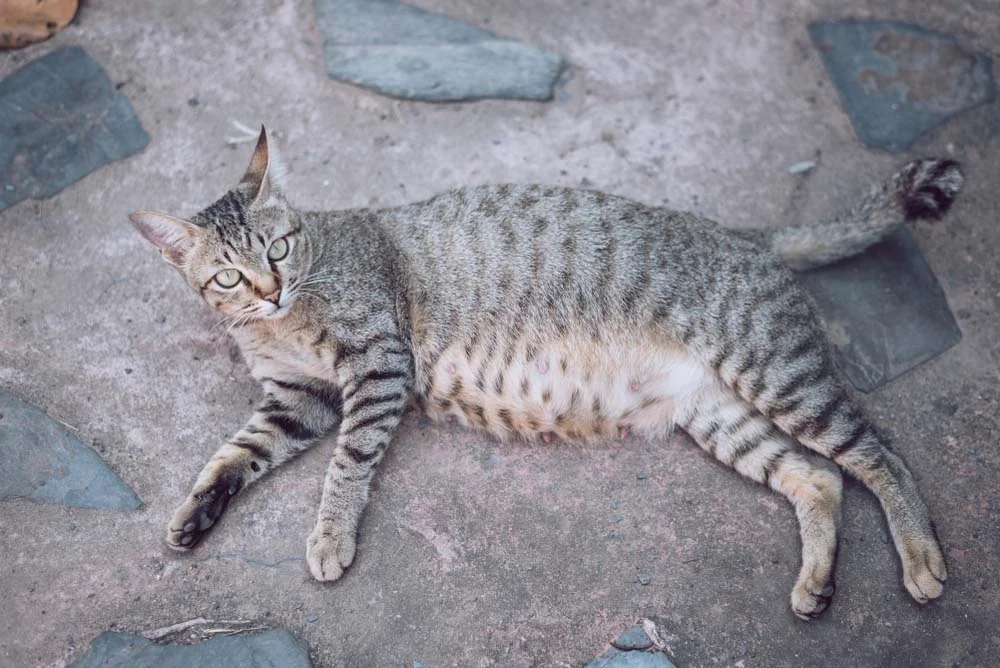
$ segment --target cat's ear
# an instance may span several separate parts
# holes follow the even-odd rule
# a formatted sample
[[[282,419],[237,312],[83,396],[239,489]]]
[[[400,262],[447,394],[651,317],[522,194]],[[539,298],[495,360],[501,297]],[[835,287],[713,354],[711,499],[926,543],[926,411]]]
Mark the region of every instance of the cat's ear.
[[[138,211],[129,215],[129,219],[139,232],[149,241],[160,250],[163,257],[169,264],[179,267],[183,265],[186,256],[193,246],[196,239],[202,232],[199,227],[189,222],[162,213],[150,211]]]
[[[272,197],[280,195],[283,189],[284,168],[278,156],[274,146],[269,145],[266,129],[263,125],[248,168],[239,184],[249,186],[254,204],[262,204]]]

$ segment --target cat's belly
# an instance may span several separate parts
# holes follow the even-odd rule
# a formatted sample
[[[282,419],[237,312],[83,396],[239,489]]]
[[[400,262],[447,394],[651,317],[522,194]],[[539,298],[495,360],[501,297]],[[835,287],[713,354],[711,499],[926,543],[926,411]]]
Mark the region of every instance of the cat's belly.
[[[675,409],[710,379],[711,373],[675,344],[665,340],[625,335],[596,342],[586,336],[570,336],[516,348],[508,364],[501,353],[487,357],[480,353],[468,357],[462,344],[448,348],[434,366],[425,407],[431,419],[455,418],[463,424],[484,428],[500,437],[518,435],[547,438],[554,434],[569,441],[614,435],[627,428],[649,435],[661,435],[670,429]]]

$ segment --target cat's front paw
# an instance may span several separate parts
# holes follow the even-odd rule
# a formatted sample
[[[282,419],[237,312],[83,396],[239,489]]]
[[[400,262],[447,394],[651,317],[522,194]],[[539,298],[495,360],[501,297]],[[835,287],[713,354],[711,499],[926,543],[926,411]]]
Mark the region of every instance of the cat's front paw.
[[[353,561],[356,549],[356,530],[339,528],[330,523],[324,522],[318,522],[307,542],[307,562],[311,573],[318,581],[334,581],[340,578],[345,570]]]
[[[903,562],[904,585],[913,598],[919,603],[923,604],[942,595],[945,581],[947,580],[947,571],[941,550],[935,536],[931,532],[923,536],[907,536],[902,541],[902,550],[900,551]]]
[[[184,504],[177,509],[167,529],[166,542],[169,548],[179,551],[186,551],[192,549],[215,523],[225,510],[230,500],[242,487],[242,482],[237,476],[218,476],[215,482],[202,488],[198,488],[190,494]]]

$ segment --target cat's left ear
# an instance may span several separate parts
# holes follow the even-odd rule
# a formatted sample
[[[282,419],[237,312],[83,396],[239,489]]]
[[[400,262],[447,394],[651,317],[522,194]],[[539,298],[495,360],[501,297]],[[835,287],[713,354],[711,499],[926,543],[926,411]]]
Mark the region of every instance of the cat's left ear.
[[[278,156],[274,146],[269,145],[266,129],[262,126],[258,141],[251,159],[250,164],[239,184],[249,186],[255,205],[262,205],[272,198],[280,197],[283,190],[284,168]]]
[[[186,256],[194,245],[196,239],[201,233],[201,228],[191,223],[162,213],[150,211],[138,211],[129,215],[130,221],[144,237],[160,250],[163,257],[168,263],[176,267],[181,267],[184,263]]]

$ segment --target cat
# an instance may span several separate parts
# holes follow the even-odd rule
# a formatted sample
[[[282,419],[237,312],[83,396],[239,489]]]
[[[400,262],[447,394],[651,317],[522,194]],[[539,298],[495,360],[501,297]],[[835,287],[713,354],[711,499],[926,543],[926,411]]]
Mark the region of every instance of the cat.
[[[336,581],[355,558],[358,523],[369,497],[369,484],[411,398],[434,420],[449,418],[503,438],[586,440],[627,435],[665,438],[676,424],[719,461],[788,498],[799,519],[803,562],[790,597],[794,614],[807,621],[821,613],[831,600],[842,487],[841,469],[860,480],[880,500],[899,556],[906,590],[921,604],[942,594],[947,569],[929,513],[903,460],[891,450],[837,374],[815,310],[790,270],[818,266],[860,252],[909,220],[942,217],[962,187],[963,175],[954,161],[929,159],[910,162],[837,221],[771,230],[731,231],[698,217],[594,191],[544,186],[494,185],[458,189],[422,202],[383,210],[299,211],[288,202],[280,163],[263,130],[240,184],[188,221],[148,210],[133,213],[130,220],[210,307],[230,318],[232,335],[265,395],[246,425],[213,455],[168,526],[167,545],[189,551],[219,518],[235,494],[339,427],[336,446],[325,480],[317,522],[307,542],[307,567],[318,581]]]

